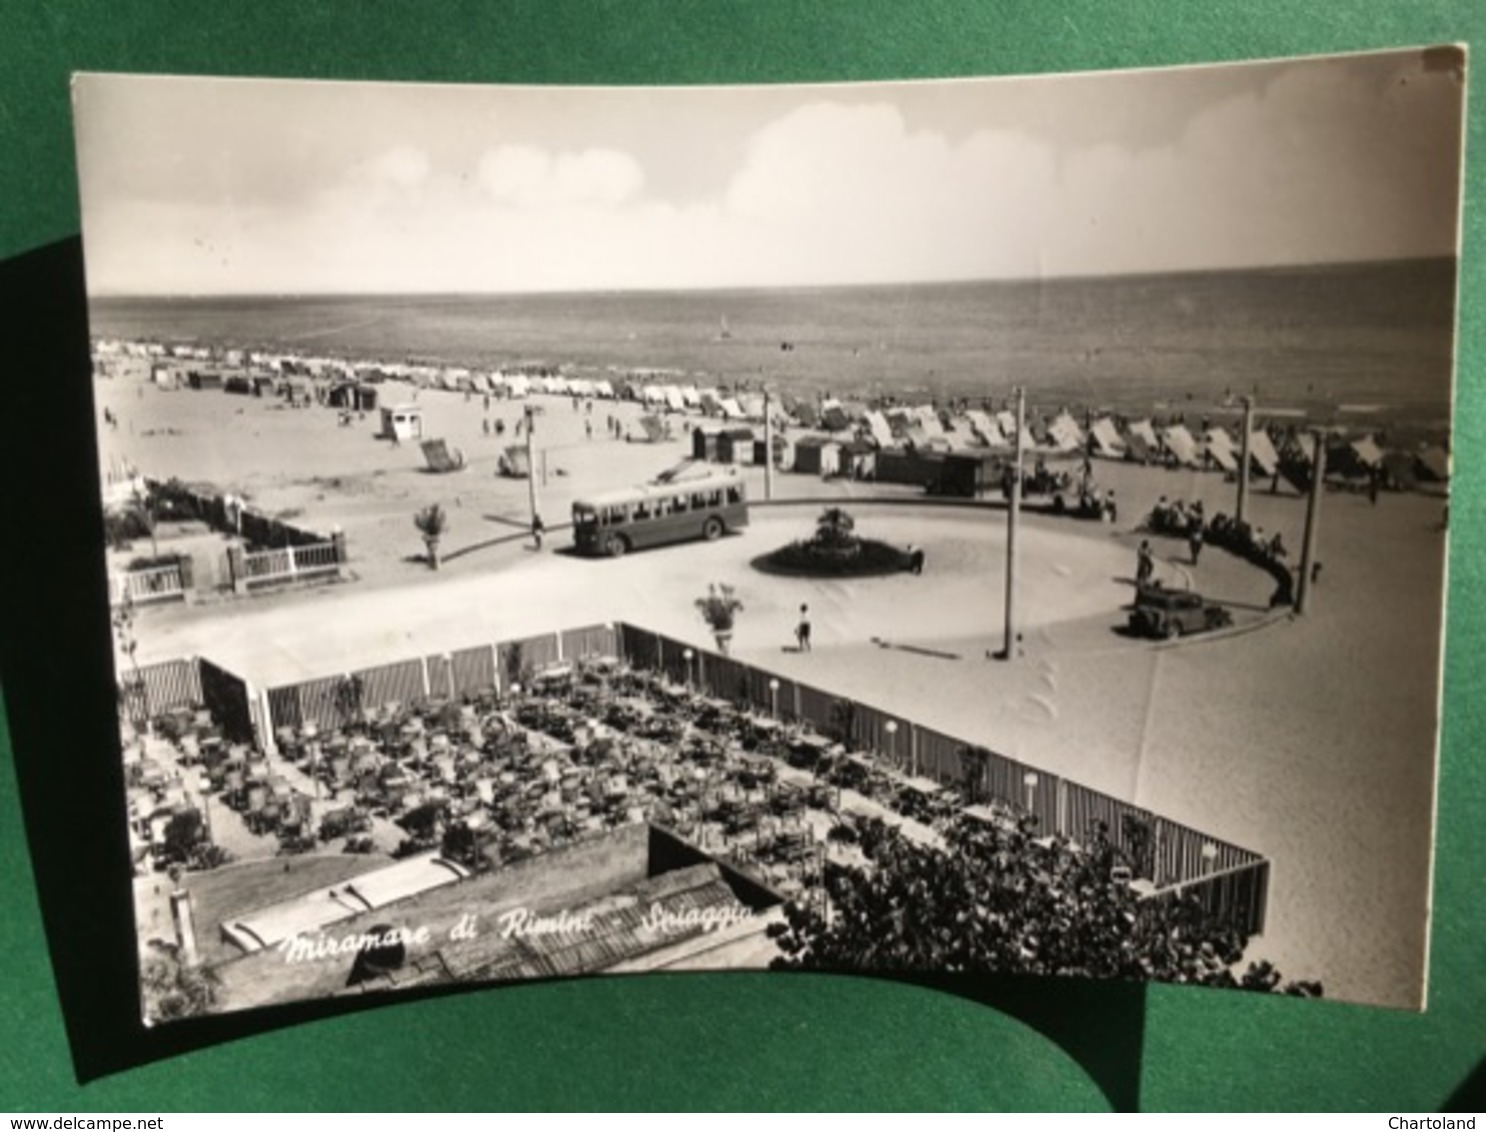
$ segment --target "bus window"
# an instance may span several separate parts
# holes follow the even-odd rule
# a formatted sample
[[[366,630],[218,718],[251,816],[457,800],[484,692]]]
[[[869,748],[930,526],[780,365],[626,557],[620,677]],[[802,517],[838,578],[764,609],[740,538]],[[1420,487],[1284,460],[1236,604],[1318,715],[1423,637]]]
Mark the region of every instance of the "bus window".
[[[738,504],[742,502],[742,491],[740,487],[736,486],[729,486],[726,490],[728,504]]]
[[[649,503],[645,501],[639,501],[634,504],[631,517],[633,521],[642,521],[647,520],[651,517]]]
[[[681,495],[674,498],[671,502],[673,512],[678,513],[685,513],[688,509],[688,496]]]
[[[706,500],[703,493],[693,493],[691,497],[691,504],[694,509],[700,510],[706,508]]]
[[[707,496],[707,505],[713,507],[717,507],[722,505],[722,492],[720,489],[709,492]]]

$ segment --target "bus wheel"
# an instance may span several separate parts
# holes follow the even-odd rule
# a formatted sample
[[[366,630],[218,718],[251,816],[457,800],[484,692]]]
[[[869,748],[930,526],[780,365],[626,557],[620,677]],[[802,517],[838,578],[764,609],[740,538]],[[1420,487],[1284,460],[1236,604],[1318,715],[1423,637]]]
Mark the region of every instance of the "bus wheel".
[[[611,534],[606,541],[605,548],[607,556],[615,558],[623,556],[628,550],[628,542],[622,535]]]
[[[720,519],[714,517],[708,519],[704,525],[703,530],[703,537],[708,541],[714,541],[722,536],[724,529],[723,524]]]

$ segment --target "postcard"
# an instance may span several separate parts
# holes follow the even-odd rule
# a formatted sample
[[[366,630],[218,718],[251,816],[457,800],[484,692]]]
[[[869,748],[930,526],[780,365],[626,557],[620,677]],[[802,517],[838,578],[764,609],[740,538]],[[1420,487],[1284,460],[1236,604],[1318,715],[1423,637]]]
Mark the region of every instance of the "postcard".
[[[1419,1009],[1425,1002],[1450,465],[1465,59],[1456,47],[1105,74],[847,85],[691,88],[468,87],[82,74],[74,98],[118,714],[143,1019],[148,1023],[336,996],[583,974],[726,969],[1014,973],[1171,982]]]

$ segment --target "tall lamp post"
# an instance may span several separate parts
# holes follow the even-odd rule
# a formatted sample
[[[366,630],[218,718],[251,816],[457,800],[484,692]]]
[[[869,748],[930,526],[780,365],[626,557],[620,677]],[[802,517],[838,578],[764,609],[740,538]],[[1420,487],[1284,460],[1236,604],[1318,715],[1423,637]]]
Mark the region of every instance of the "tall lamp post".
[[[998,659],[1011,660],[1017,655],[1017,637],[1015,607],[1017,560],[1017,537],[1023,485],[1023,450],[1022,439],[1025,428],[1025,390],[1019,387],[1016,391],[1016,401],[1013,473],[1009,503],[1006,548],[1005,637],[1003,650],[998,655]]]
[[[895,720],[888,720],[885,725],[884,729],[888,737],[889,753],[888,751],[890,764],[896,767],[897,763],[896,754],[896,734],[899,726]]]
[[[777,678],[771,678],[768,685],[771,699],[771,715],[777,721],[779,717],[778,702],[778,695],[780,684]]]
[[[685,665],[686,683],[689,690],[693,690],[692,667],[692,662],[694,654],[692,649],[688,648],[683,651],[683,657]]]

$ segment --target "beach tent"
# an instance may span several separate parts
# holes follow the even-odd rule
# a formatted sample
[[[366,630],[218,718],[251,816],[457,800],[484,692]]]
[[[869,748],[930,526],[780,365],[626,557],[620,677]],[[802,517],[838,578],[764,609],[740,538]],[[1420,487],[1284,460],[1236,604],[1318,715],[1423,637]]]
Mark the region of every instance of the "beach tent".
[[[721,399],[720,408],[723,416],[728,419],[732,420],[737,419],[743,419],[744,415],[742,408],[735,399],[730,397]]]
[[[502,377],[502,382],[507,392],[507,396],[514,399],[527,397],[530,392],[530,381],[525,375],[515,374]]]
[[[1196,466],[1201,462],[1198,444],[1184,425],[1171,425],[1162,430],[1166,449],[1181,465]]]
[[[1411,454],[1401,451],[1389,451],[1382,457],[1381,466],[1385,484],[1396,490],[1411,490],[1417,485],[1417,461]]]
[[[594,382],[594,392],[596,396],[605,399],[614,399],[615,395],[615,390],[608,380],[601,379]]]
[[[737,398],[745,419],[762,421],[765,412],[763,395],[758,394],[746,394]]]
[[[652,414],[647,414],[639,419],[638,424],[642,435],[637,437],[627,434],[628,439],[637,439],[643,442],[654,443],[659,443],[669,438],[669,430],[662,419]]]
[[[1139,437],[1152,452],[1160,448],[1160,444],[1150,420],[1141,420],[1131,424],[1128,429],[1128,436],[1133,437]]]
[[[995,421],[1004,437],[1009,441],[1016,431],[1016,417],[1010,410],[1001,410],[995,414]]]
[[[1068,412],[1062,412],[1047,428],[1048,442],[1060,452],[1070,452],[1082,447],[1084,442],[1082,430]]]
[[[665,396],[661,386],[655,385],[645,385],[640,388],[640,399],[646,406],[657,405],[663,405],[665,401]]]
[[[828,402],[822,409],[820,420],[823,427],[830,431],[843,431],[849,428],[851,423],[844,410],[839,403]]]
[[[676,412],[684,412],[686,405],[680,389],[675,386],[666,386],[665,391],[665,400],[667,407]]]
[[[722,412],[721,397],[719,391],[714,388],[707,388],[699,391],[699,402],[703,412],[709,415],[716,415]]]
[[[1416,468],[1415,473],[1418,478],[1427,482],[1444,482],[1449,479],[1450,471],[1449,456],[1442,447],[1432,445],[1424,448],[1415,455]]]
[[[285,396],[291,406],[311,405],[314,400],[314,392],[312,382],[306,377],[291,377],[285,384]]]
[[[994,446],[1004,443],[1004,437],[999,425],[984,410],[968,410],[966,415],[975,436],[984,444]]]
[[[801,400],[794,406],[793,413],[794,419],[802,426],[808,428],[816,427],[819,423],[819,414],[816,406],[811,401]]]
[[[446,473],[461,470],[465,465],[465,456],[459,448],[450,448],[444,439],[431,439],[423,441],[421,447],[427,463],[428,471],[436,473]]]
[[[880,411],[870,410],[864,416],[864,422],[869,434],[879,447],[889,447],[893,441],[893,433],[884,415]]]
[[[1093,440],[1093,453],[1105,458],[1118,459],[1124,455],[1126,446],[1113,420],[1106,416],[1095,421],[1089,432]]]
[[[914,422],[923,434],[931,438],[943,438],[944,430],[937,411],[930,405],[919,405],[912,410]]]
[[[1259,429],[1250,433],[1249,444],[1249,456],[1251,465],[1265,476],[1274,476],[1280,465],[1280,458],[1267,432]]]
[[[486,375],[482,373],[472,375],[471,382],[474,391],[483,394],[489,394],[492,390],[490,382]]]
[[[1208,456],[1225,472],[1237,472],[1239,455],[1232,438],[1222,427],[1213,426],[1209,428],[1203,436]]]
[[[686,385],[679,388],[683,402],[688,408],[701,408],[701,402],[700,393],[695,385]]]
[[[1376,468],[1380,466],[1384,457],[1383,451],[1376,443],[1373,437],[1369,435],[1352,443],[1349,448],[1355,453],[1359,462],[1369,468]]]
[[[513,478],[530,478],[530,467],[526,447],[518,445],[505,447],[498,460],[498,471],[500,475]]]

